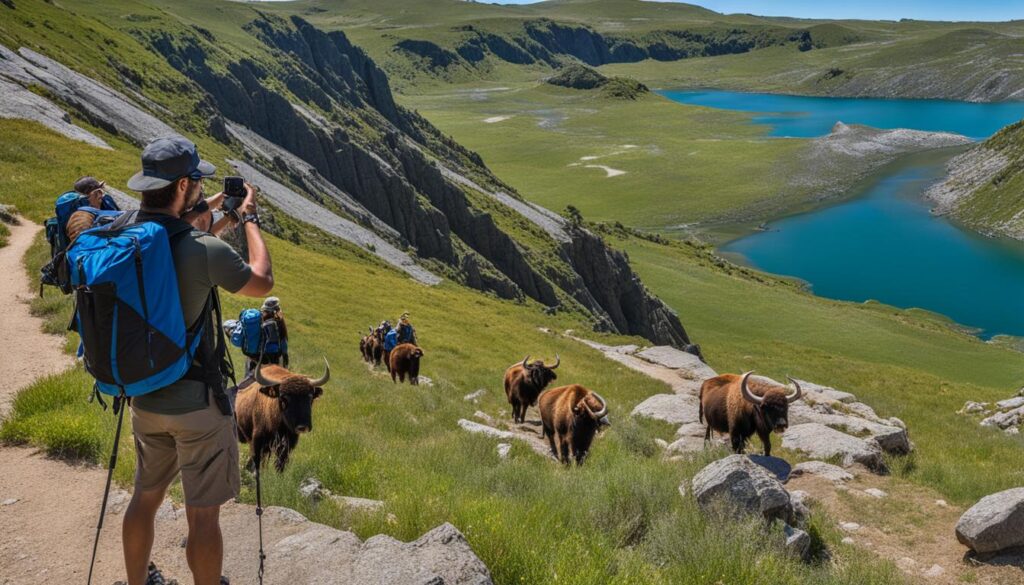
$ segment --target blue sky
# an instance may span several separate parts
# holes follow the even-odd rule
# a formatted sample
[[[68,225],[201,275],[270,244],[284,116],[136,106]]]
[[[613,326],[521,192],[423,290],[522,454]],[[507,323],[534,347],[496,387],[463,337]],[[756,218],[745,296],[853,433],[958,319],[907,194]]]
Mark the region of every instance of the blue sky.
[[[897,20],[901,18],[912,18],[926,20],[984,20],[995,21],[1024,19],[1024,0],[816,0],[689,0],[693,3],[724,13],[749,13],[771,16],[788,16],[812,18],[848,18]],[[504,0],[500,3],[521,4],[531,3],[535,0]]]

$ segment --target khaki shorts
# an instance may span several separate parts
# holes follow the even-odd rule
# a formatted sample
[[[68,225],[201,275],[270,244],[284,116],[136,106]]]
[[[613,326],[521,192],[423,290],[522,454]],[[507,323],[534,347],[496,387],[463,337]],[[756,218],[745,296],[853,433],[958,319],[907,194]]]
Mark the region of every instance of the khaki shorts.
[[[131,411],[137,463],[134,488],[141,491],[166,490],[180,470],[186,505],[194,507],[219,506],[236,497],[240,489],[239,452],[234,419],[221,413],[212,399],[209,406],[203,410],[177,415],[156,414],[132,407]]]

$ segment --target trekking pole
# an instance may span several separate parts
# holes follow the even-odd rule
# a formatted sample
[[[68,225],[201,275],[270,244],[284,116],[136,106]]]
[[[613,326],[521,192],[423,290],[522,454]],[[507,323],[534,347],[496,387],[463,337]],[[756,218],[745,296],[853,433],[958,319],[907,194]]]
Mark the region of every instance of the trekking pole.
[[[102,500],[101,509],[96,531],[90,564],[87,583],[91,584],[100,536],[103,525],[113,473],[117,461],[119,440],[121,432],[125,407],[125,396],[122,388],[122,393],[115,401],[115,409],[118,413],[118,420],[115,433],[113,450],[110,458],[104,493]]]
[[[257,461],[255,468],[256,494],[257,500],[256,514],[258,519],[259,543],[259,557],[258,584],[263,585],[264,565],[264,561],[266,557],[264,553],[263,543],[262,516],[263,511],[262,504],[261,491],[260,472],[261,462]]]

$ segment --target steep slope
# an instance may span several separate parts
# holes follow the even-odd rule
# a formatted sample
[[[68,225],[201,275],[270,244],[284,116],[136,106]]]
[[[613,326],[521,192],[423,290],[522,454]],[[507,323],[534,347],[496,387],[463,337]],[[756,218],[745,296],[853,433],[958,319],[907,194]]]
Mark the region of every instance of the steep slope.
[[[1024,120],[1005,128],[984,142],[951,160],[947,166],[947,178],[928,190],[927,197],[935,203],[934,212],[941,214],[949,214],[984,234],[1024,240]]]
[[[110,34],[110,42],[155,55],[178,74],[173,86],[150,95],[145,69],[116,61],[88,64],[115,80],[111,87],[25,48],[0,54],[0,76],[27,89],[41,85],[47,94],[94,123],[139,145],[172,129],[216,140],[213,151],[253,177],[267,178],[277,209],[293,211],[301,223],[311,221],[295,198],[306,197],[320,216],[327,213],[333,234],[365,248],[411,274],[410,266],[417,258],[426,269],[508,299],[531,300],[551,309],[589,315],[596,329],[649,336],[651,340],[683,346],[690,341],[676,316],[648,293],[629,268],[626,259],[584,228],[569,229],[563,219],[547,213],[545,222],[559,226],[565,237],[557,238],[493,194],[518,202],[518,196],[489,172],[478,157],[444,135],[418,115],[395,104],[385,74],[341,32],[325,33],[298,17],[283,19],[246,7],[226,6],[229,17],[203,20],[207,28],[161,9],[132,5],[140,10],[114,22],[122,34]],[[34,39],[34,22],[42,20],[54,27],[91,28],[97,22],[85,16],[62,14],[40,3],[24,2],[13,10],[18,17],[3,38],[12,48]],[[192,124],[177,124],[169,104],[179,94],[192,103]],[[418,274],[424,282],[436,283],[437,277]],[[470,177],[469,183],[452,180],[452,176]],[[23,3],[38,14],[21,13]]]

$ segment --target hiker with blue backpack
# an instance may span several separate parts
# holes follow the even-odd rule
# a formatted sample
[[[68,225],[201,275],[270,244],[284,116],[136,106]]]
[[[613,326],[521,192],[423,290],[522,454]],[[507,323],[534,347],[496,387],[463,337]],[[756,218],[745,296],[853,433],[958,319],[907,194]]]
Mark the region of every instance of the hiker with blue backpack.
[[[246,377],[252,375],[258,364],[274,364],[289,367],[287,327],[281,310],[280,301],[277,297],[267,297],[260,309],[248,308],[241,311],[237,320],[232,320],[225,323],[225,330],[229,333],[232,344],[239,348],[247,358]],[[239,387],[245,386],[244,381]]]
[[[254,192],[249,186],[236,212],[248,247],[248,262],[226,243],[181,219],[203,201],[203,179],[214,175],[215,167],[200,158],[195,144],[179,135],[156,139],[142,151],[142,170],[129,180],[128,187],[141,193],[141,209],[120,214],[112,223],[83,231],[67,250],[65,265],[77,300],[73,327],[83,339],[85,369],[95,378],[94,393],[114,396],[114,410],[118,419],[93,557],[98,543],[126,404],[130,407],[137,462],[134,491],[123,521],[124,558],[129,585],[160,583],[164,579],[150,561],[155,516],[173,479],[180,473],[189,528],[185,554],[196,585],[222,585],[223,544],[219,524],[219,507],[239,494],[238,444],[231,405],[225,390],[227,377],[233,377],[221,324],[218,288],[246,296],[264,296],[274,287],[270,256],[261,235]]]

